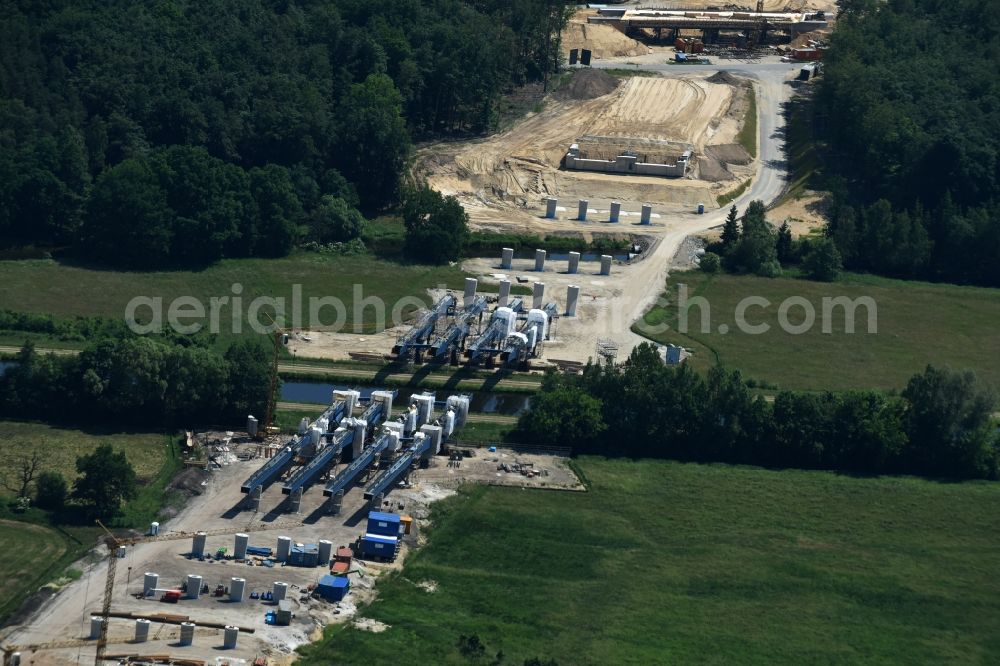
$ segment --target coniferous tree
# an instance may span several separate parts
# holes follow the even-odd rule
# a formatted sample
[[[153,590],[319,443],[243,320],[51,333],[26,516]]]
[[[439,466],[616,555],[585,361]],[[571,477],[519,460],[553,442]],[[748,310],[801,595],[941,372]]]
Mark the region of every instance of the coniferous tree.
[[[738,209],[734,203],[730,209],[728,214],[726,220],[721,236],[722,247],[724,252],[728,252],[738,242],[740,235],[740,231],[738,221]]]

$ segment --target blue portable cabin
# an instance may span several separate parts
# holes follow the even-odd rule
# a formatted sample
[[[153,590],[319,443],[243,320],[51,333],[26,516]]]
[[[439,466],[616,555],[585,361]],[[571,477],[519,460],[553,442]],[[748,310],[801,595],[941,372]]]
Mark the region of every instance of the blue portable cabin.
[[[310,567],[314,567],[318,566],[319,558],[319,550],[317,544],[293,544],[289,552],[288,564],[295,566]]]
[[[393,537],[397,537],[401,531],[401,518],[399,514],[375,511],[371,511],[368,516],[367,533]]]
[[[272,548],[268,547],[248,546],[247,549],[247,554],[256,556],[265,557],[270,557],[272,554]]]
[[[390,536],[368,533],[363,536],[360,543],[361,551],[362,555],[369,557],[376,557],[394,560],[398,538]]]
[[[340,601],[345,597],[350,587],[349,579],[345,576],[340,576],[326,575],[321,578],[317,588],[318,594],[324,599],[328,601]]]

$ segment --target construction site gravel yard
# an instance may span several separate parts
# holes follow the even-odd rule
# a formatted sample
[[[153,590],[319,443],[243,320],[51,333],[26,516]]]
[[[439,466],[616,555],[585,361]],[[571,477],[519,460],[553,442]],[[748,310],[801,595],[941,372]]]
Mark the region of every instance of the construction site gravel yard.
[[[180,626],[153,621],[147,642],[134,641],[134,619],[110,619],[108,655],[168,655],[213,664],[222,659],[229,663],[252,663],[257,656],[266,656],[271,664],[291,663],[296,647],[318,639],[325,624],[351,622],[368,627],[356,610],[374,598],[374,584],[383,573],[401,567],[407,551],[419,544],[431,502],[450,496],[463,481],[527,487],[581,490],[583,486],[560,456],[485,449],[465,451],[472,456],[435,456],[426,468],[411,473],[407,484],[391,490],[382,508],[411,516],[415,520],[396,560],[390,563],[355,559],[350,563],[350,591],[341,602],[328,602],[311,594],[320,577],[328,573],[327,566],[301,567],[275,563],[272,558],[249,555],[245,561],[233,560],[234,531],[248,533],[251,547],[274,547],[279,535],[303,543],[331,540],[335,548],[352,544],[364,530],[370,506],[358,487],[346,492],[339,515],[330,515],[320,488],[312,488],[304,495],[299,513],[290,513],[279,482],[268,488],[261,497],[260,512],[249,511],[240,484],[268,459],[239,460],[258,450],[259,444],[235,437],[226,463],[209,472],[187,470],[187,485],[201,489],[178,515],[159,528],[161,538],[128,547],[117,565],[112,610],[114,614],[158,615],[241,628],[235,648],[223,650],[223,629],[196,627],[191,646],[180,644]],[[100,612],[106,577],[106,550],[103,545],[82,563],[83,574],[20,624],[4,629],[3,644],[20,646],[22,664],[55,665],[92,662],[91,616]],[[277,603],[249,597],[269,593],[277,580],[286,583],[294,617],[288,627],[265,624],[265,613],[276,610]],[[177,588],[191,575],[200,575],[208,591],[193,600],[184,595],[175,603],[161,603],[161,589]],[[227,593],[215,597],[216,586],[230,587],[234,578],[244,578],[246,594],[242,602],[231,601]],[[204,558],[191,557],[193,535],[201,530],[207,533]],[[157,594],[142,597],[146,572],[158,574]],[[229,557],[212,557],[224,547]]]

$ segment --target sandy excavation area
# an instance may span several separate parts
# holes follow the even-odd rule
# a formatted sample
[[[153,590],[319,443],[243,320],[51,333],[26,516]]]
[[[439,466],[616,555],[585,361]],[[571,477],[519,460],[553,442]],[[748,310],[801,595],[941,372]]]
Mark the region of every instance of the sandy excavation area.
[[[561,160],[572,143],[579,142],[582,148],[603,141],[640,149],[644,142],[666,141],[693,148],[697,159],[711,146],[732,145],[745,116],[745,90],[739,78],[688,74],[653,77],[633,77],[622,82],[599,70],[580,70],[571,83],[547,97],[542,112],[532,114],[507,131],[489,138],[465,142],[439,143],[426,146],[418,153],[417,172],[434,189],[457,197],[467,209],[474,227],[496,230],[528,230],[536,232],[580,231],[580,225],[569,220],[572,215],[561,215],[563,220],[541,220],[544,197],[553,196],[563,199],[562,206],[574,208],[578,199],[588,199],[593,207],[607,209],[613,200],[622,201],[624,209],[638,209],[643,202],[684,211],[699,203],[714,204],[715,197],[752,172],[752,165],[735,165],[700,176],[698,170],[680,179],[560,170]]]
[[[599,113],[586,129],[587,135],[634,139],[666,140],[692,144],[701,151],[706,143],[722,130],[727,140],[715,143],[731,141],[737,128],[728,123],[723,126],[722,120],[732,103],[735,93],[734,86],[707,82],[705,78],[683,77],[634,77],[625,81],[614,94],[609,104],[603,105]]]
[[[561,45],[563,53],[568,55],[571,49],[588,49],[592,51],[592,57],[596,59],[619,57],[633,57],[650,53],[653,49],[625,35],[613,26],[587,23],[587,16],[597,14],[597,10],[581,10],[575,14],[561,35]]]

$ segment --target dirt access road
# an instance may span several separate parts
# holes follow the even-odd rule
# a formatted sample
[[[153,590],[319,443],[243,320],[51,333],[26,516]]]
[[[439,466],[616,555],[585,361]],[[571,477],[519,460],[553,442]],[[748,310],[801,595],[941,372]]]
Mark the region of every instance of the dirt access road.
[[[512,270],[505,273],[545,282],[549,299],[564,304],[566,286],[573,284],[582,288],[576,317],[558,319],[554,339],[546,342],[544,353],[547,359],[583,362],[594,357],[597,339],[608,339],[618,344],[620,358],[645,339],[631,331],[631,327],[662,294],[670,262],[685,238],[723,224],[727,210],[721,209],[701,215],[693,213],[673,213],[664,215],[661,222],[665,230],[651,250],[640,261],[614,266],[610,276],[598,276],[595,263],[582,263],[578,274],[570,275],[563,272],[564,266],[551,265],[544,274],[531,271],[533,262],[523,260],[514,262]],[[782,192],[787,182],[787,167],[784,151],[782,105],[792,94],[791,82],[800,66],[771,60],[753,64],[727,63],[702,66],[686,66],[685,71],[706,73],[723,69],[754,80],[758,97],[759,160],[753,184],[746,193],[734,202],[741,210],[752,200],[759,199],[770,205]],[[644,69],[666,71],[671,67],[655,56],[600,61],[594,67],[613,68],[636,62]],[[498,260],[478,259],[465,262],[462,267],[488,282],[498,280]],[[631,224],[618,224],[622,231],[638,231],[642,229]]]

